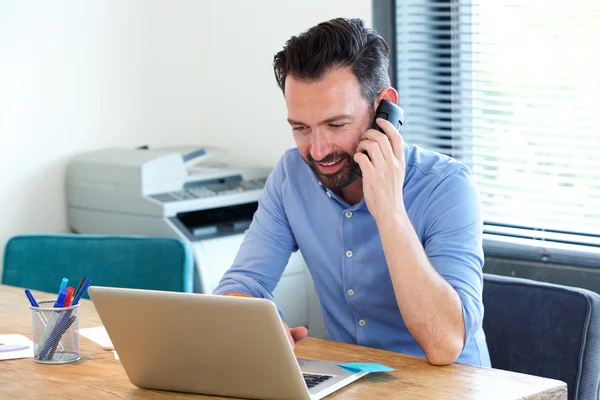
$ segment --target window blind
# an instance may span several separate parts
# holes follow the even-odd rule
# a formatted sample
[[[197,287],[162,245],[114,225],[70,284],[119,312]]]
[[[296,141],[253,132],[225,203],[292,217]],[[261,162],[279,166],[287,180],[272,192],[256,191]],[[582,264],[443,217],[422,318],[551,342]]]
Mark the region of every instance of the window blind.
[[[555,253],[577,251],[600,256],[600,2],[596,0],[572,0],[568,2],[552,0],[450,0],[446,1],[400,0],[396,3],[397,88],[406,119],[401,133],[407,142],[450,155],[462,162],[472,171],[480,190],[485,222],[485,238],[489,244],[535,251],[546,257],[551,249]]]

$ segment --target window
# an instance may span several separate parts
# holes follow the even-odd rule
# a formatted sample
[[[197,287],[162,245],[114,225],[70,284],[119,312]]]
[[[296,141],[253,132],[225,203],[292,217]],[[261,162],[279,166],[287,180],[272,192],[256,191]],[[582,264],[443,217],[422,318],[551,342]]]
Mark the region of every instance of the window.
[[[464,163],[472,170],[481,193],[485,223],[484,236],[486,251],[526,253],[546,261],[579,258],[597,263],[600,258],[600,2],[596,0],[572,0],[568,2],[553,0],[437,0],[397,0],[396,5],[396,82],[406,120],[401,132],[407,142],[450,155]]]

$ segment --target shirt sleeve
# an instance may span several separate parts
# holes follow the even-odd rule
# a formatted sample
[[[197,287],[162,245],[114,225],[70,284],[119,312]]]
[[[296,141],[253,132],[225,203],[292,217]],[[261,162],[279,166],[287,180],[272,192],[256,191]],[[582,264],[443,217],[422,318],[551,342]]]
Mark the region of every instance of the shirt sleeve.
[[[426,230],[424,240],[424,248],[432,265],[437,271],[456,291],[461,301],[465,330],[465,344],[482,326],[484,309],[482,300],[484,255],[482,246],[483,222],[479,193],[476,185],[469,171],[463,166],[459,164],[439,182],[430,197],[431,201],[425,209]]]
[[[264,190],[259,200],[257,209],[232,265],[223,276],[213,294],[225,294],[231,292],[242,292],[255,297],[266,298],[274,301],[273,292],[289,260],[291,253],[297,250],[297,245],[289,224],[282,199],[282,191],[286,184],[286,176],[282,157],[266,181]]]

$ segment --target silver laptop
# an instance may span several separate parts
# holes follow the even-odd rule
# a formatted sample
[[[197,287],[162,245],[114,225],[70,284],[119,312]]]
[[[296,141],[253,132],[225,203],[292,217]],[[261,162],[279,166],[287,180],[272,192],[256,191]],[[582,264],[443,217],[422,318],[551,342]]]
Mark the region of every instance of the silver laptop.
[[[276,307],[271,301],[263,299],[91,286],[88,292],[115,348],[131,383],[140,388],[256,399],[320,399],[364,376],[367,372],[353,372],[338,366],[337,362],[296,358],[288,339]]]

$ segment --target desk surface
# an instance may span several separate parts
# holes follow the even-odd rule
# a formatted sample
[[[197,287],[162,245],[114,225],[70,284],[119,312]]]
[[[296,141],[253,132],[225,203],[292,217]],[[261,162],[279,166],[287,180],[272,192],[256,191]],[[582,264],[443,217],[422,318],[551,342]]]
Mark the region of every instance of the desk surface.
[[[298,357],[367,362],[379,362],[395,368],[395,372],[369,375],[331,395],[326,399],[386,399],[390,398],[423,399],[567,399],[567,388],[564,382],[504,371],[458,364],[442,367],[431,366],[423,359],[392,352],[310,338],[306,338],[297,345],[296,352]],[[217,399],[218,397],[193,395],[140,389],[131,384],[120,362],[114,359],[113,351],[107,351],[82,336],[81,341],[82,360],[72,364],[60,365],[42,365],[34,362],[31,358],[15,360],[0,361],[0,398],[39,399],[65,399],[85,397],[95,399],[131,399],[194,398]],[[0,334],[19,333],[31,338],[31,311],[23,289],[0,285]],[[83,299],[80,311],[80,328],[99,326],[101,322],[91,301]],[[37,300],[51,299],[52,295],[37,292],[33,292]]]

